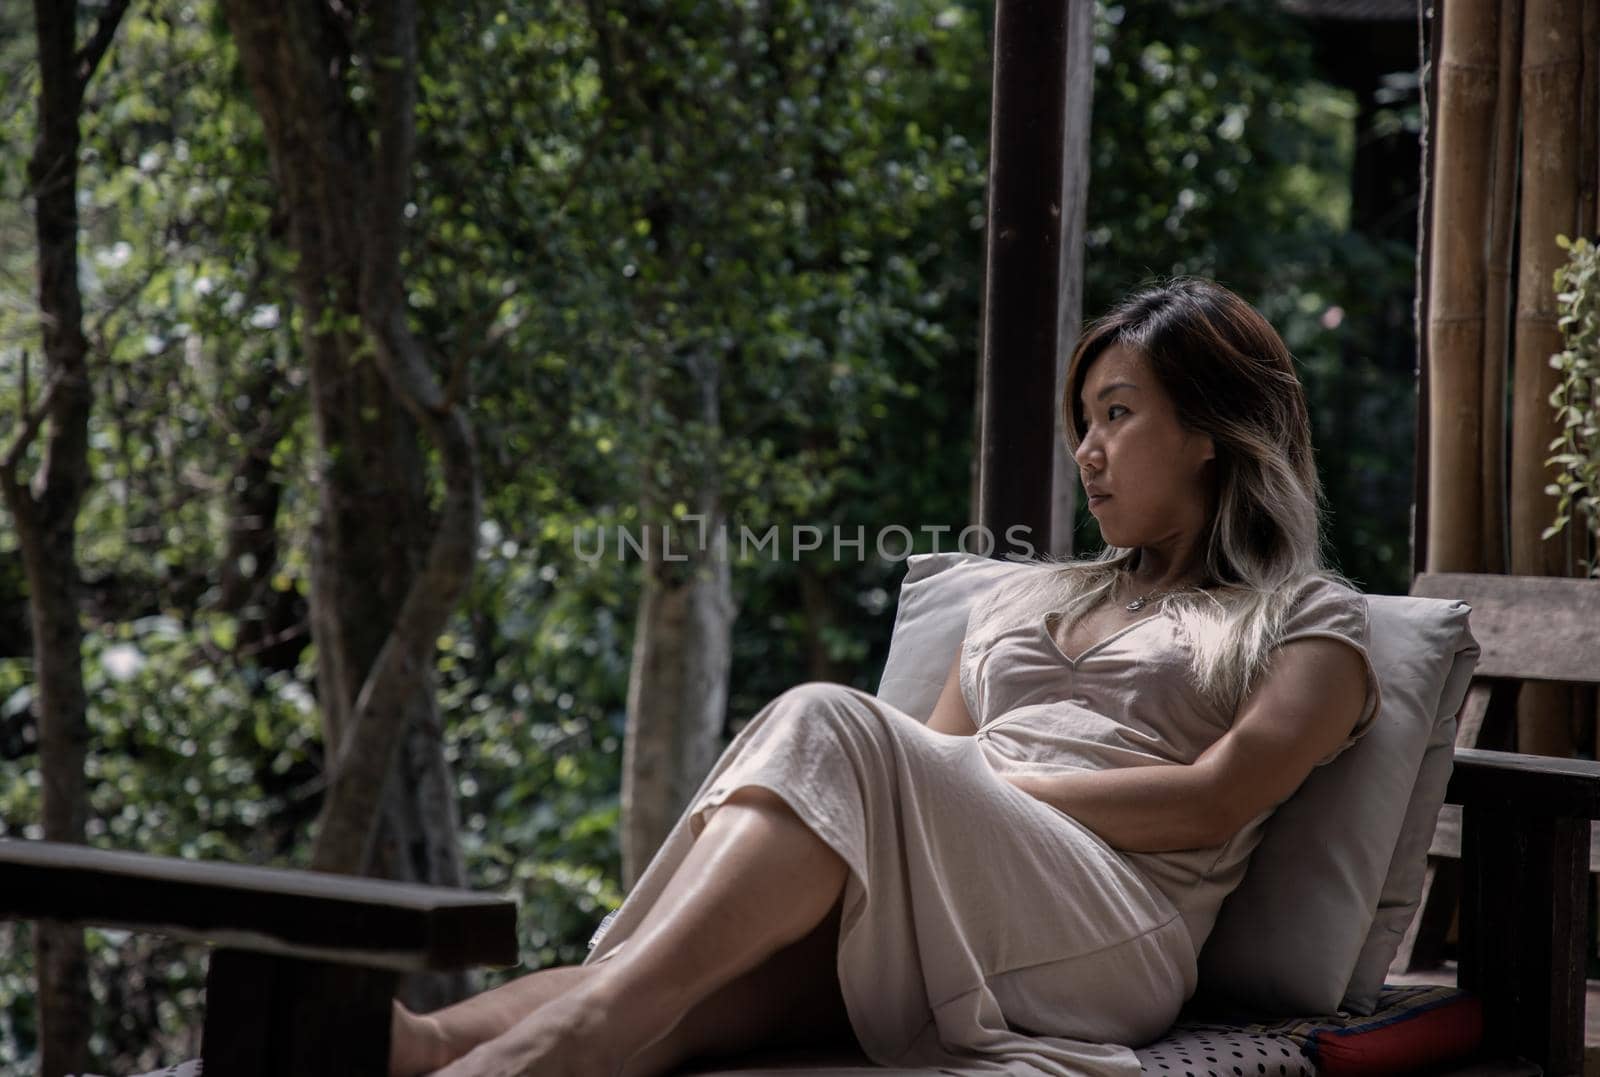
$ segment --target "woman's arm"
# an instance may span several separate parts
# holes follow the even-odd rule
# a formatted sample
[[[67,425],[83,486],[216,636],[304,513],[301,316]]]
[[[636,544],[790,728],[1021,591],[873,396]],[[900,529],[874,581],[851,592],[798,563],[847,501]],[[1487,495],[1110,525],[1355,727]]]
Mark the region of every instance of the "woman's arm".
[[[1148,853],[1222,844],[1258,814],[1283,802],[1298,788],[1319,760],[1334,751],[1355,728],[1365,700],[1365,671],[1358,651],[1330,638],[1296,639],[1274,652],[1272,667],[1240,708],[1229,731],[1191,763],[1034,775],[1005,775],[1016,786],[1072,816],[1118,849]]]
[[[930,728],[950,735],[971,736],[976,732],[976,727],[967,705],[960,685],[959,674],[962,651],[965,645],[965,640],[957,650],[956,657],[949,669],[945,683],[931,715],[925,724]]]

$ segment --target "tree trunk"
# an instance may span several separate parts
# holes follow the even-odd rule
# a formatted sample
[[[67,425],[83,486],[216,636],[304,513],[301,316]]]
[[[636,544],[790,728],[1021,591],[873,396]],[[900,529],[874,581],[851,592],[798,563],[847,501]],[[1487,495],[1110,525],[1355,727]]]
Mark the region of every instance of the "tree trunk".
[[[695,476],[687,499],[697,510],[686,526],[671,519],[670,507],[685,492],[660,488],[649,478],[647,462],[641,518],[646,522],[646,555],[629,679],[622,787],[623,887],[629,890],[637,880],[717,759],[726,712],[734,612],[727,550],[721,542],[725,522],[720,502],[720,475],[713,466]],[[648,370],[641,379],[640,415],[648,415],[657,401],[668,402],[670,411],[701,427],[709,444],[703,458],[714,461],[720,422],[717,400],[719,369],[715,359],[702,356],[691,362],[690,392],[671,400],[661,377]]]
[[[1581,0],[1526,0],[1522,66],[1523,164],[1512,403],[1513,412],[1510,487],[1510,540],[1512,572],[1528,575],[1569,575],[1573,564],[1567,546],[1573,527],[1549,540],[1540,535],[1556,517],[1555,498],[1544,491],[1553,476],[1544,463],[1560,430],[1548,398],[1558,378],[1547,359],[1563,347],[1551,276],[1565,257],[1555,242],[1557,234],[1576,235],[1580,225],[1580,120],[1583,12]],[[1519,696],[1518,749],[1526,753],[1570,757],[1575,746],[1570,724],[1574,694],[1564,687],[1529,685]]]
[[[371,10],[375,54],[368,57],[377,101],[370,129],[346,94],[343,73],[350,69],[352,28],[336,10],[309,1],[263,6],[235,0],[225,7],[266,133],[272,166],[287,208],[317,442],[319,510],[312,537],[312,630],[319,654],[318,684],[330,778],[313,852],[313,868],[459,886],[464,882],[453,793],[432,679],[435,640],[464,589],[473,565],[480,497],[474,447],[454,395],[439,386],[405,324],[399,268],[402,215],[410,184],[416,66],[415,11],[406,1],[378,5]],[[403,994],[412,1005],[429,1010],[466,992],[464,977],[411,978]],[[446,495],[437,511],[429,511],[419,427],[439,451]]]
[[[38,718],[43,836],[46,840],[83,843],[88,809],[84,768],[88,737],[81,655],[76,534],[78,514],[91,477],[88,460],[88,423],[92,402],[78,273],[78,187],[81,112],[85,89],[118,26],[127,2],[112,3],[101,15],[91,40],[80,50],[76,43],[77,4],[71,0],[36,0],[34,8],[40,84],[36,142],[27,172],[35,203],[40,321],[47,382],[38,404],[29,400],[24,380],[23,420],[13,439],[0,449],[0,487],[13,518],[27,581]],[[82,1071],[88,1062],[90,1004],[86,953],[80,927],[42,922],[36,926],[40,1073],[46,1077]],[[47,426],[40,471],[29,480],[18,476],[25,451]]]
[[[823,681],[838,680],[839,674],[828,650],[829,629],[834,626],[834,616],[826,578],[810,564],[803,560],[796,564],[797,580],[804,619],[806,676],[808,680]]]
[[[1483,375],[1485,287],[1483,223],[1489,215],[1490,154],[1495,118],[1500,0],[1460,0],[1444,11],[1435,123],[1430,272],[1428,306],[1429,416],[1427,566],[1430,571],[1480,571],[1484,568],[1482,542],[1483,494],[1479,474],[1483,458]]]
[[[716,760],[726,711],[732,608],[727,561],[698,559],[693,577],[682,579],[672,567],[654,557],[647,561],[630,672],[622,797],[623,827],[623,888],[632,888]]]
[[[638,477],[644,560],[629,679],[622,784],[622,884],[631,888],[716,760],[725,721],[734,616],[718,461],[722,448],[718,396],[723,359],[703,344],[689,355],[675,354],[654,329],[662,325],[663,297],[645,291],[631,320],[638,332],[638,429],[647,432]],[[604,4],[591,0],[585,7],[599,46],[601,82],[615,129],[644,148],[654,163],[669,161],[673,141],[694,138],[695,132],[679,124],[682,89],[671,68],[672,33],[693,34],[692,28],[673,26],[658,4]],[[640,216],[649,221],[656,260],[673,274],[684,272],[676,248],[678,215],[685,211],[673,189],[659,182],[636,193]],[[665,412],[680,429],[657,444],[648,437],[657,431],[656,411]],[[694,507],[679,520],[671,508],[680,502]],[[688,442],[681,456],[669,446]]]

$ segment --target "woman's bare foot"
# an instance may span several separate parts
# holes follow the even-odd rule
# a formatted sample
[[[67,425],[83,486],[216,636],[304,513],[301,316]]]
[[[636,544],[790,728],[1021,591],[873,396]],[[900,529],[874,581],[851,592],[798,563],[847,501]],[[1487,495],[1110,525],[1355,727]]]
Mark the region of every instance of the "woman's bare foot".
[[[448,1062],[444,1036],[436,1021],[431,1016],[414,1014],[396,999],[393,1003],[390,1042],[389,1077],[415,1077],[432,1072]]]
[[[602,1077],[616,1076],[640,1045],[631,1045],[626,1036],[618,1035],[617,1022],[608,1021],[606,1013],[580,991],[545,1004],[504,1033],[484,1043],[437,1072],[432,1077]]]

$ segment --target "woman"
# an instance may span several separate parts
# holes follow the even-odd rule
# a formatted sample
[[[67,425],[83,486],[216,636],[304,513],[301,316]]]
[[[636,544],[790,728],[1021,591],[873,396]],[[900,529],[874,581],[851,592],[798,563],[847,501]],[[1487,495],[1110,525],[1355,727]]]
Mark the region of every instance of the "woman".
[[[967,1073],[1138,1074],[1131,1047],[1160,1036],[1195,989],[1197,953],[1275,806],[1370,728],[1380,701],[1366,649],[1365,600],[1320,564],[1319,497],[1303,394],[1284,343],[1255,310],[1218,284],[1186,278],[1137,292],[1086,330],[1069,365],[1064,424],[1107,550],[1095,560],[1034,565],[1009,578],[973,607],[962,646],[927,725],[866,693],[837,684],[805,683],[766,705],[730,745],[584,965],[541,971],[425,1018],[395,1007],[393,1073],[459,1076],[665,1074],[688,1057],[780,1044],[855,1043],[875,1062]]]

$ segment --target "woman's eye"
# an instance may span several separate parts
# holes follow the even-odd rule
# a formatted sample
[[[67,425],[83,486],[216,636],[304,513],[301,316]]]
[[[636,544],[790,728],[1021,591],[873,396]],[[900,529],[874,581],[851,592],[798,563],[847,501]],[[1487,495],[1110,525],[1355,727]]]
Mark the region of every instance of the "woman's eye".
[[[1117,418],[1119,413],[1127,413],[1128,409],[1124,406],[1120,405],[1112,405],[1107,411],[1107,416],[1108,420],[1113,420]]]

